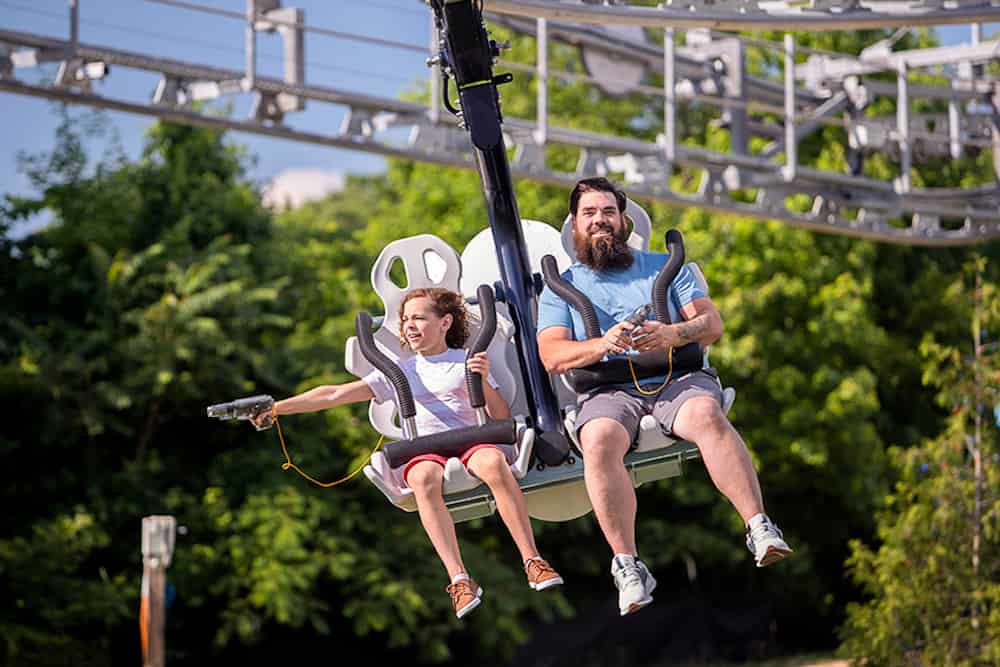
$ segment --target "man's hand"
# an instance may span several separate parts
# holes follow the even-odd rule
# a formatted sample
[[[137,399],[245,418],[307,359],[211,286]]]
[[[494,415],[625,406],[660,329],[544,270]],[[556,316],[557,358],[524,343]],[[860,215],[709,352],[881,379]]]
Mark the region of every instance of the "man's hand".
[[[632,337],[632,348],[640,352],[665,352],[671,347],[680,347],[684,344],[675,327],[656,320],[647,320],[636,329]]]
[[[486,351],[482,351],[468,358],[466,362],[466,365],[469,370],[480,375],[485,382],[489,375],[489,362]]]
[[[632,345],[631,332],[635,326],[625,320],[615,325],[606,332],[601,340],[605,354],[624,354]]]

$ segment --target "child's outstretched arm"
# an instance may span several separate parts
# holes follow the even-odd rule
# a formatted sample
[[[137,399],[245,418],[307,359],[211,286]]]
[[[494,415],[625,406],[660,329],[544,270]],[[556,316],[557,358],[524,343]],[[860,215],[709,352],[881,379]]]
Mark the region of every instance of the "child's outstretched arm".
[[[363,380],[358,380],[342,385],[322,385],[297,395],[275,402],[272,411],[259,414],[250,418],[251,423],[259,430],[270,426],[274,416],[281,415],[319,411],[346,404],[372,399],[374,395],[368,384]]]
[[[375,397],[367,383],[363,380],[356,380],[345,384],[324,384],[283,400],[275,402],[271,412],[265,412],[250,418],[251,423],[259,429],[266,428],[271,425],[272,419],[278,415],[292,415],[301,412],[314,412],[361,401],[369,400]]]
[[[343,405],[373,399],[374,395],[368,384],[363,380],[357,380],[343,385],[322,385],[297,395],[278,401],[274,405],[274,414],[281,415],[320,411]]]
[[[486,352],[481,352],[467,359],[467,367],[472,371],[480,374],[483,379],[482,383],[487,413],[492,419],[499,420],[506,419],[511,416],[510,408],[507,402],[487,380],[489,376],[489,363]]]

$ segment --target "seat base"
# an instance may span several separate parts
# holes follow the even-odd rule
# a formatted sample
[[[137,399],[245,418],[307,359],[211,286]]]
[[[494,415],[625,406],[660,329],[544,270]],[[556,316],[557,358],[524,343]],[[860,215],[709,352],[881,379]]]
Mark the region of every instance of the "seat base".
[[[518,482],[524,494],[529,514],[533,518],[545,521],[568,521],[587,514],[592,508],[583,477],[583,463],[579,456],[572,456],[572,461],[558,466],[535,466]],[[693,443],[686,441],[675,441],[670,445],[647,451],[632,450],[625,458],[625,465],[635,488],[646,482],[682,475],[684,462],[700,458],[700,452]],[[480,486],[471,490],[446,496],[446,504],[456,522],[488,516],[495,512],[496,504],[488,487]]]

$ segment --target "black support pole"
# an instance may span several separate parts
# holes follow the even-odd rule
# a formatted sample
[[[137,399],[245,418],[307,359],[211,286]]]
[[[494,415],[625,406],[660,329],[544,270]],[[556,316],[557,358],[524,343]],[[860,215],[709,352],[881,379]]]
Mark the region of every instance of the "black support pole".
[[[479,5],[475,0],[432,0],[442,39],[442,65],[457,84],[462,124],[469,130],[482,183],[504,289],[503,299],[507,304],[515,325],[515,338],[528,408],[537,434],[535,448],[538,458],[547,465],[559,465],[569,455],[569,443],[565,435],[558,405],[547,374],[541,363],[535,335],[535,290],[501,129],[502,119],[496,82],[492,70],[493,59],[498,55],[496,44],[491,42],[486,31]]]

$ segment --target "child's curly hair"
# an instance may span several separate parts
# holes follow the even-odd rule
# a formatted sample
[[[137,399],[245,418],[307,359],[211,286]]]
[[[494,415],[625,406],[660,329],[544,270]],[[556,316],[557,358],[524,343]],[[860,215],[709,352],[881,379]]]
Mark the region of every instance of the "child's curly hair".
[[[413,298],[426,297],[431,301],[433,311],[440,317],[450,314],[454,320],[446,334],[446,344],[449,348],[458,349],[463,348],[469,336],[469,322],[463,296],[451,290],[443,288],[417,288],[408,292],[401,301],[399,309],[400,327],[399,335],[401,345],[405,350],[410,348],[402,329],[402,322],[406,303]]]

